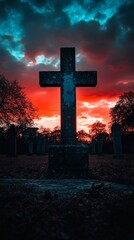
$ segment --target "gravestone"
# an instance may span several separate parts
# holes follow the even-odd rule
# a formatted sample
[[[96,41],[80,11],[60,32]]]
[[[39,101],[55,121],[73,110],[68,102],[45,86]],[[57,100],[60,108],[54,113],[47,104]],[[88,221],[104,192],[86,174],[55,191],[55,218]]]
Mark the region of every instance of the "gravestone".
[[[112,130],[113,144],[114,156],[115,158],[119,158],[123,157],[122,152],[122,146],[121,131],[121,126],[117,123],[116,122],[112,125],[111,132]]]
[[[49,158],[48,173],[50,177],[56,176],[60,176],[64,175],[65,176],[72,175],[75,177],[79,177],[87,171],[88,171],[88,147],[80,144],[76,144],[76,87],[95,87],[97,83],[97,71],[75,71],[75,48],[60,48],[61,67],[61,71],[52,71],[54,72],[48,71],[39,73],[40,85],[42,87],[61,87],[61,144],[57,146],[51,146],[49,150]]]
[[[46,155],[48,152],[48,141],[47,136],[43,136],[42,139],[42,155]]]
[[[34,148],[35,144],[34,145],[37,130],[38,128],[31,127],[30,129],[30,127],[25,130],[25,135],[24,133],[27,144],[27,155],[32,156],[34,154],[35,150]]]
[[[36,143],[37,141],[37,150],[36,150],[38,155],[41,155],[42,153],[42,134],[40,133],[38,133],[37,137],[36,141],[37,139]]]
[[[48,143],[47,140],[47,136],[42,135],[44,134],[38,133],[37,137],[36,138],[36,151],[37,155],[43,155],[47,154]]]
[[[17,152],[16,139],[16,129],[14,124],[12,124],[8,130],[7,133],[7,146],[8,144],[7,148],[8,152],[7,155],[10,157],[15,157],[17,156]]]
[[[4,154],[5,152],[5,141],[4,130],[1,126],[0,129],[0,154]]]
[[[96,153],[96,140],[94,139],[92,139],[91,146],[91,151],[92,155],[95,155]]]
[[[104,155],[103,154],[103,135],[100,133],[99,135],[98,133],[97,140],[98,154],[100,156]]]

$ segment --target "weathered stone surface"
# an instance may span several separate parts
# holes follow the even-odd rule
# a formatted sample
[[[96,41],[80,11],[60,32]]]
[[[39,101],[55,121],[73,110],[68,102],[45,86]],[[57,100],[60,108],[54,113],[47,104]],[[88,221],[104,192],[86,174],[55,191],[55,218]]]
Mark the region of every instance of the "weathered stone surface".
[[[37,144],[36,151],[37,155],[45,155],[47,152],[47,143],[45,135],[44,137],[43,134],[39,133],[38,134],[38,135],[36,139],[36,146]]]
[[[60,176],[65,175],[71,174],[75,177],[80,177],[84,174],[84,172],[88,171],[88,151],[86,147],[76,145],[76,88],[77,86],[81,87],[85,86],[86,87],[95,87],[97,83],[97,72],[95,71],[89,72],[75,71],[75,48],[61,48],[60,52],[61,64],[61,72],[39,72],[40,84],[41,87],[48,87],[61,86],[61,145],[57,146],[52,146],[49,151],[49,164],[48,175],[53,178],[54,172]]]
[[[17,155],[16,139],[16,129],[14,124],[12,124],[8,130],[7,132],[8,138],[8,156],[11,157],[16,157]]]
[[[117,123],[115,122],[112,126],[111,130],[112,130],[113,143],[114,157],[117,158],[122,158],[123,154],[122,153],[122,146],[121,131],[121,126]]]
[[[36,151],[38,155],[41,155],[42,153],[42,139],[43,137],[41,133],[38,133],[37,139],[36,140],[37,144],[37,148]]]
[[[98,139],[97,145],[98,143],[98,155],[101,156],[103,155],[103,136],[100,132],[100,134],[98,134],[98,138],[97,141]]]
[[[88,171],[88,147],[83,145],[54,145],[56,146],[51,146],[49,150],[49,156],[48,173],[48,177],[56,177],[56,178],[60,176],[64,178],[69,177],[80,178],[87,177]]]
[[[92,139],[91,146],[91,154],[94,154],[92,155],[96,154],[96,140],[94,139]]]
[[[61,62],[61,71],[52,72],[48,71],[44,72],[44,71],[39,72],[40,86],[43,87],[61,87],[61,140],[63,144],[74,144],[76,139],[76,87],[95,87],[97,83],[97,72],[95,71],[75,71],[75,48],[61,48],[60,52]]]
[[[0,154],[4,153],[4,146],[5,148],[4,144],[5,143],[4,139],[5,141],[4,136],[4,128],[0,127]]]
[[[33,127],[30,128],[30,127],[26,129],[24,136],[26,140],[27,144],[27,153],[30,157],[31,156],[34,154],[34,142],[36,137],[36,133],[38,128],[33,128],[35,127],[31,128]]]

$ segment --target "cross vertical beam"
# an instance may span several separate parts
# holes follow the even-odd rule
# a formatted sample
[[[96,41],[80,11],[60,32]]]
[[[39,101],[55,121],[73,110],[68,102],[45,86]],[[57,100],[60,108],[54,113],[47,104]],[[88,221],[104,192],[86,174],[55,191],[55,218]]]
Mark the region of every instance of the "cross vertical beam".
[[[60,52],[61,58],[61,69],[63,76],[63,80],[61,84],[61,140],[62,144],[74,144],[76,140],[76,82],[74,77],[75,67],[75,48],[61,48]]]
[[[67,71],[67,73],[71,72],[75,72],[75,48],[61,48],[60,51],[60,56],[61,62],[60,64],[61,68],[61,72],[66,73]]]

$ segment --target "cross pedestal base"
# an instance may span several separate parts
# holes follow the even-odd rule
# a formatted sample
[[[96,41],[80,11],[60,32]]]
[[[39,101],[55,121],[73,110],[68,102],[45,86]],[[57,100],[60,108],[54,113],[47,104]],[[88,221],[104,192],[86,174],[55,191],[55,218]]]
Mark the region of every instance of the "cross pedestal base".
[[[86,178],[88,175],[88,147],[84,145],[80,144],[82,145],[54,145],[49,148],[49,153],[48,172],[48,178]]]

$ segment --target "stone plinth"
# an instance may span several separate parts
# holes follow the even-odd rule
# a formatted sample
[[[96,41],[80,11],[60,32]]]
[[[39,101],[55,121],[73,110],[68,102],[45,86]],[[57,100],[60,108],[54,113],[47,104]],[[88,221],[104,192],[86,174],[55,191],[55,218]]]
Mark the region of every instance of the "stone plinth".
[[[69,177],[76,178],[83,178],[87,177],[88,173],[88,147],[84,145],[54,145],[49,148],[49,154],[48,173],[48,178],[71,178]]]

